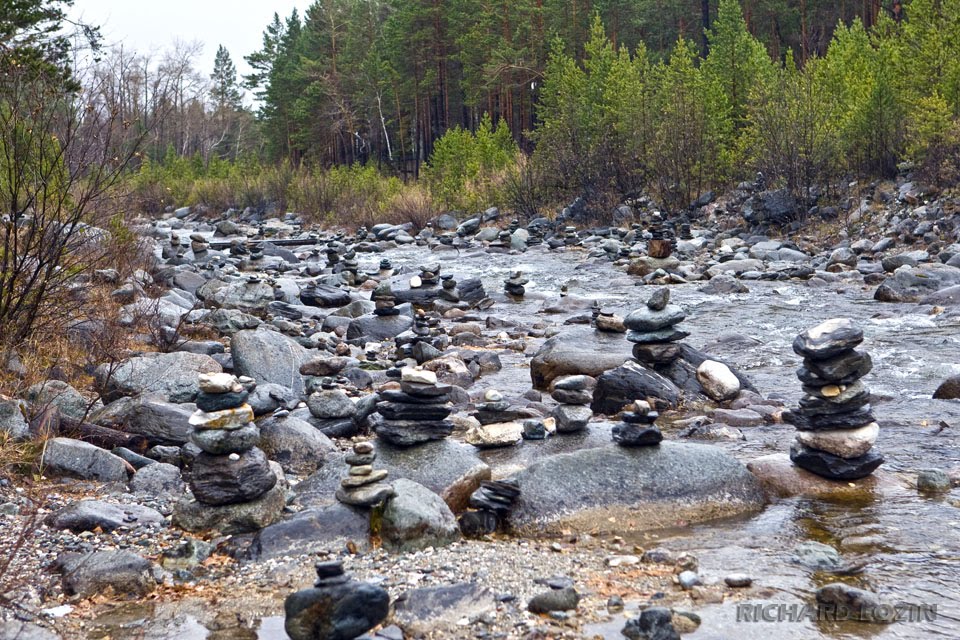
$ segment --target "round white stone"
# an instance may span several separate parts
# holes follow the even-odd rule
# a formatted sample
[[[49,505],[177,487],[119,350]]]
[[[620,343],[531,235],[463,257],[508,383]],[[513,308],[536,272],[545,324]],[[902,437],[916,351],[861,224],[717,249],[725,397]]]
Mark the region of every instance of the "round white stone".
[[[707,396],[718,402],[729,400],[737,396],[741,388],[739,380],[725,364],[716,361],[706,360],[698,368],[696,373],[697,379]]]
[[[855,458],[866,454],[872,447],[878,437],[879,425],[874,422],[857,429],[846,430],[798,431],[796,437],[799,442],[811,448],[827,452],[846,459]]]

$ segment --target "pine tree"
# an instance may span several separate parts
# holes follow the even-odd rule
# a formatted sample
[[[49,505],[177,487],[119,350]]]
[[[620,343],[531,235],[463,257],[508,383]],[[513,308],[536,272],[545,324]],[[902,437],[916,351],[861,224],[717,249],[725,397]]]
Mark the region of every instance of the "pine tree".
[[[239,111],[242,107],[242,95],[238,85],[236,68],[227,49],[221,44],[216,53],[213,72],[210,77],[212,82],[211,95],[216,111],[221,114],[231,111]]]
[[[738,0],[720,0],[717,17],[707,35],[710,50],[702,66],[703,71],[710,79],[719,83],[730,107],[730,116],[737,127],[742,126],[746,111],[746,104],[750,88],[761,82],[772,73],[772,62],[764,46],[749,33]]]

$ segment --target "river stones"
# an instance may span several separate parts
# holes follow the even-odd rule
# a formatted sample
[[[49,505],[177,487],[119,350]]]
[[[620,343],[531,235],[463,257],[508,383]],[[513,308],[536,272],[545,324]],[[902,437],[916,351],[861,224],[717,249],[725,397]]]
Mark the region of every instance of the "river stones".
[[[727,365],[711,360],[706,360],[697,368],[696,375],[697,379],[707,396],[716,401],[721,402],[735,398],[740,393],[740,382]]]
[[[871,450],[879,432],[869,401],[869,391],[859,380],[872,369],[872,361],[868,353],[854,350],[863,340],[863,332],[848,319],[837,318],[829,320],[797,336],[793,343],[794,351],[804,357],[803,366],[796,371],[805,391],[798,407],[784,413],[784,420],[798,428],[797,439],[790,452],[790,459],[799,467],[828,479],[849,480],[862,478],[873,472],[883,461],[883,457]]]

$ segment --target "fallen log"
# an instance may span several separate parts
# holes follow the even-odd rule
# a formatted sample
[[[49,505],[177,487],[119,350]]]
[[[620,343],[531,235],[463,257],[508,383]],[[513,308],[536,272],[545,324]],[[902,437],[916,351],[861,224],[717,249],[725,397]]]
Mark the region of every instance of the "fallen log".
[[[31,431],[37,436],[59,436],[70,437],[90,443],[107,450],[123,447],[137,453],[144,453],[148,447],[148,440],[145,436],[127,433],[110,428],[82,421],[61,414],[55,406],[46,407],[31,420]]]

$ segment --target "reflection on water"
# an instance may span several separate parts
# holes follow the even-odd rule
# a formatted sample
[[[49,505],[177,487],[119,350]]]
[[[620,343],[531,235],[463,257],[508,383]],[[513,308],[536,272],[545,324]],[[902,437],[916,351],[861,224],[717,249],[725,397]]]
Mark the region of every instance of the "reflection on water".
[[[960,541],[960,514],[950,498],[921,498],[903,482],[878,493],[839,500],[784,499],[751,517],[638,536],[636,543],[689,551],[700,558],[700,571],[707,584],[720,582],[727,573],[746,571],[756,580],[750,592],[772,602],[811,603],[815,588],[837,579],[873,590],[889,601],[938,606],[935,622],[883,625],[801,621],[787,624],[737,623],[735,602],[690,607],[702,615],[703,625],[688,638],[960,638],[960,590],[956,578]],[[933,314],[923,305],[878,303],[872,300],[873,288],[841,282],[819,287],[800,282],[749,282],[750,293],[724,296],[698,294],[696,284],[672,286],[672,298],[689,312],[682,328],[692,333],[687,341],[733,363],[747,373],[760,391],[795,403],[802,392],[793,372],[801,360],[790,349],[795,334],[833,316],[851,317],[865,332],[864,348],[873,356],[874,370],[864,380],[877,398],[873,405],[882,429],[877,446],[887,458],[884,469],[910,477],[925,467],[952,468],[960,456],[960,403],[930,400],[933,390],[945,378],[960,371],[960,318]],[[623,315],[643,303],[651,291],[605,261],[589,260],[584,252],[551,253],[540,247],[521,255],[491,255],[478,251],[438,254],[446,272],[482,278],[489,294],[499,302],[487,314],[516,319],[529,326],[539,322],[560,327],[569,314],[538,314],[544,300],[556,296],[564,285],[571,295],[592,298]],[[839,549],[845,565],[863,567],[858,574],[841,576],[811,571],[791,562],[793,548],[804,540],[817,540]],[[746,428],[747,441],[720,444],[744,461],[773,452],[786,452],[794,434],[788,425]],[[480,388],[497,387],[513,398],[530,388],[528,361],[537,347],[535,340],[526,354],[502,353],[503,371],[480,380]],[[571,441],[526,449],[520,454],[489,453],[487,459],[496,468],[501,455],[505,465],[563,451]],[[503,280],[519,269],[530,279],[529,294],[523,301],[507,301],[501,294]],[[209,638],[189,619],[166,623],[166,634],[144,637]],[[396,267],[415,267],[428,260],[422,249],[406,248],[386,253]],[[264,618],[257,636],[263,639],[283,638],[282,619]],[[622,616],[607,624],[588,628],[606,638],[621,638]],[[382,255],[361,256],[361,269],[374,271]],[[609,338],[592,340],[598,350],[611,349]],[[581,436],[583,446],[595,446],[597,435]],[[602,440],[607,426],[595,426]],[[937,433],[940,420],[951,426]],[[752,339],[730,340],[731,333]]]

